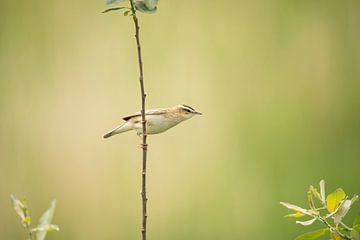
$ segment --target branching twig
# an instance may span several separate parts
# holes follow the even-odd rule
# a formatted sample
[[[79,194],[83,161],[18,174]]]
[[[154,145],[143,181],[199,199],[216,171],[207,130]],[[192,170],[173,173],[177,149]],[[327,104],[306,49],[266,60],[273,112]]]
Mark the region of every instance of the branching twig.
[[[310,209],[305,209],[290,203],[280,202],[285,207],[295,212],[286,216],[289,217],[300,218],[304,216],[309,216],[313,219],[305,221],[295,221],[304,226],[310,225],[317,220],[326,225],[327,229],[321,229],[303,234],[295,239],[314,239],[327,234],[330,233],[330,237],[333,239],[354,240],[360,231],[357,227],[359,214],[355,219],[352,227],[347,226],[342,220],[350,209],[354,202],[358,200],[359,196],[355,194],[350,201],[343,189],[339,188],[326,196],[325,189],[325,180],[320,180],[320,193],[316,188],[311,185],[308,192],[308,201]],[[322,206],[318,209],[314,203],[314,199],[318,199]]]
[[[342,233],[339,231],[334,227],[324,218],[320,216],[318,216],[319,221],[323,222],[331,231],[331,232],[335,232],[337,234],[343,239],[347,240],[351,240],[351,237],[347,236],[347,235]]]
[[[140,29],[133,0],[129,0],[131,6],[132,16],[135,27],[135,36],[137,45],[138,61],[140,74],[139,78],[140,82],[141,94],[141,102],[142,130],[143,128],[142,135],[142,185],[141,189],[142,203],[142,226],[141,230],[142,236],[142,240],[146,240],[147,215],[147,206],[146,183],[146,174],[147,152],[147,138],[146,129],[145,106],[145,102],[146,96],[144,88],[143,67],[142,60],[140,40],[139,31]]]
[[[347,226],[345,223],[341,222],[340,221],[340,225],[343,227],[344,227],[345,230],[349,232],[351,232],[353,229]]]
[[[31,223],[27,222],[25,223],[25,227],[28,233],[28,240],[33,240],[33,235],[30,224]],[[29,218],[28,213],[27,211],[29,210],[25,209],[23,210],[25,219],[28,219]]]

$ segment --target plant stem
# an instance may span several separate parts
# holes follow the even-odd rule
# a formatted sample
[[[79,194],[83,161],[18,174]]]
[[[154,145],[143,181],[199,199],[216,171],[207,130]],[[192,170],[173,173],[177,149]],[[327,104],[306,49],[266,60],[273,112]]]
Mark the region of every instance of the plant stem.
[[[33,235],[29,225],[27,223],[26,228],[28,232],[28,240],[33,240]]]
[[[345,223],[341,222],[340,223],[344,228],[346,231],[351,232],[353,229],[347,226]]]
[[[135,35],[137,46],[138,60],[140,76],[139,77],[141,92],[141,100],[142,132],[142,178],[141,195],[142,199],[142,226],[141,230],[142,236],[142,240],[146,240],[147,220],[147,205],[146,182],[146,175],[147,153],[147,136],[146,132],[145,103],[146,96],[144,86],[143,68],[142,59],[139,31],[140,29],[133,0],[129,0],[131,6],[132,16],[135,28]]]
[[[352,240],[350,239],[352,238],[347,235],[342,233],[337,229],[331,225],[330,224],[326,219],[320,216],[316,217],[322,222],[329,228],[331,232],[335,232],[337,234],[343,239],[348,240]]]
[[[31,230],[30,222],[26,221],[25,223],[25,227],[28,233],[28,240],[33,240],[33,234]],[[22,208],[25,219],[28,219],[29,217],[28,210],[26,206],[24,206],[23,210]]]

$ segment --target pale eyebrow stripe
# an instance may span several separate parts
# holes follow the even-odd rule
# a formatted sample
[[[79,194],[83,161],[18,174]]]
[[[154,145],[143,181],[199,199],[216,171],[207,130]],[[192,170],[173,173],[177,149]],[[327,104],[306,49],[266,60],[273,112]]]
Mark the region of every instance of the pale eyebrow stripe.
[[[182,105],[182,106],[189,109],[193,111],[194,111],[196,110],[191,107],[187,105],[183,104]]]

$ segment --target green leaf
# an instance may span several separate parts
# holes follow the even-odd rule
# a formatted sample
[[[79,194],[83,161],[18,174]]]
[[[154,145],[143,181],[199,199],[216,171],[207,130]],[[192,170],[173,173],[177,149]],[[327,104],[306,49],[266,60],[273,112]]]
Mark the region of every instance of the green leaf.
[[[318,195],[320,200],[320,195],[317,191],[313,186],[310,186],[309,190],[307,194],[308,202],[310,209],[313,209],[314,211],[315,207],[314,200],[313,201],[313,196],[317,197]]]
[[[156,8],[157,6],[158,0],[144,0],[144,3],[148,9],[152,10]]]
[[[32,232],[49,232],[58,231],[60,230],[58,226],[56,225],[55,225],[49,224],[51,225],[47,225],[43,227],[39,227],[31,229]]]
[[[26,224],[30,224],[31,222],[31,218],[28,216],[24,218],[23,223]]]
[[[352,204],[358,201],[359,197],[359,196],[355,194],[351,200],[352,202]]]
[[[313,211],[304,209],[300,207],[293,204],[288,203],[284,202],[280,202],[280,204],[293,211],[297,213],[298,212],[299,212],[306,215],[313,216],[315,213]]]
[[[36,238],[36,240],[44,240],[48,231],[51,230],[57,230],[58,232],[59,228],[55,225],[51,225],[51,223],[55,210],[56,205],[56,201],[54,200],[53,200],[50,207],[41,217],[39,221],[38,227],[33,230],[36,231],[37,231]]]
[[[353,227],[354,232],[355,231],[359,233],[360,233],[360,224],[359,224]]]
[[[342,219],[348,212],[352,204],[352,201],[350,200],[346,200],[342,201],[338,209],[334,215],[334,222],[336,225],[340,223]]]
[[[10,195],[11,200],[13,207],[15,211],[20,217],[22,221],[23,223],[25,219],[24,208],[25,210],[25,208],[24,204],[19,200],[17,199],[12,195]]]
[[[22,223],[23,226],[26,227],[30,225],[31,223],[31,219],[28,212],[26,200],[24,197],[22,201],[21,201],[17,199],[12,195],[11,194],[11,199],[15,212],[20,216]]]
[[[359,212],[355,218],[354,218],[353,222],[353,226],[355,226],[359,224],[360,224],[360,214]]]
[[[308,226],[312,224],[316,221],[316,218],[313,218],[313,219],[306,221],[296,221],[297,224],[300,224],[304,226]]]
[[[321,180],[319,186],[320,184],[320,192],[322,204],[325,205],[326,201],[325,186],[325,181],[323,180]]]
[[[127,9],[127,7],[114,7],[116,8],[111,8],[107,9],[101,13],[106,13],[111,11],[115,11],[123,9]]]
[[[354,225],[352,232],[351,230],[351,235],[354,240],[360,240],[360,225],[356,225],[355,227]]]
[[[346,195],[344,191],[340,188],[339,188],[332,193],[327,196],[326,205],[327,203],[327,208],[330,213],[334,212],[338,208],[341,201],[345,199]]]
[[[351,231],[351,236],[353,240],[360,240],[360,233],[356,231],[352,230],[354,231]]]
[[[342,239],[337,233],[333,232],[329,234],[331,235],[330,236],[332,240],[342,240]]]
[[[300,218],[306,215],[300,212],[296,212],[296,213],[286,215],[285,217],[298,218]]]
[[[157,9],[157,7],[156,7],[152,9],[148,8],[144,1],[137,1],[134,3],[136,10],[139,10],[140,12],[147,13],[155,13]]]
[[[128,16],[131,11],[129,9],[127,12],[126,10],[123,14],[124,16]]]
[[[295,240],[313,240],[318,238],[322,236],[330,233],[330,230],[328,229],[320,229],[318,230],[306,233],[297,237]]]
[[[116,4],[121,2],[125,0],[106,0],[106,4],[111,5],[112,4]]]
[[[317,190],[316,188],[311,185],[309,188],[309,190],[308,194],[311,194],[321,201],[322,201],[321,195],[320,194]]]
[[[58,231],[61,229],[57,226],[59,225],[51,225],[53,224],[49,225],[48,229],[46,230],[49,232]]]

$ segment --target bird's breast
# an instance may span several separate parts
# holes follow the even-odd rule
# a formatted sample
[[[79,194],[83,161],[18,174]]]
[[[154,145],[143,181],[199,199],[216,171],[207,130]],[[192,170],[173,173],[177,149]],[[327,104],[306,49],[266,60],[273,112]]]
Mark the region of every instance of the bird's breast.
[[[175,119],[163,116],[164,115],[149,115],[147,116],[146,117],[146,125],[147,129],[146,130],[147,134],[155,134],[163,132],[176,125],[180,122]],[[134,127],[141,131],[142,129],[142,127],[141,122],[137,124],[136,125],[138,126]]]

